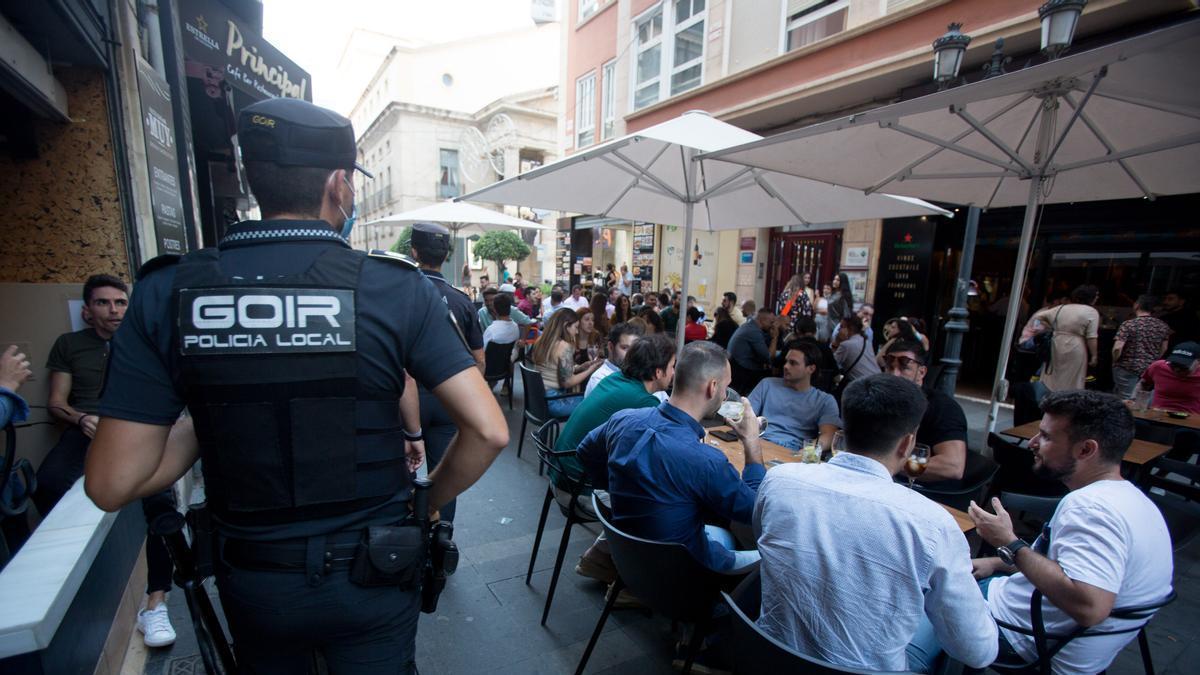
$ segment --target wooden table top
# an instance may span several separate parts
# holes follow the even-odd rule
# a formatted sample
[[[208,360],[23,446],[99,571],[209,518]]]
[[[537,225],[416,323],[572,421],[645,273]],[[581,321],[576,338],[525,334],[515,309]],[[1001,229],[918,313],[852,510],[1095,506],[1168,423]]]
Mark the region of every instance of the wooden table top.
[[[1134,438],[1122,461],[1137,465],[1142,465],[1148,463],[1169,452],[1171,448],[1164,444],[1155,443]],[[1031,422],[1000,432],[1002,434],[1027,440],[1032,438],[1038,434],[1040,420]]]
[[[761,438],[760,443],[764,462],[769,470],[775,464],[797,462],[801,461],[801,457],[792,455],[792,451],[784,447]],[[704,441],[722,451],[736,469],[740,472],[744,469],[745,461],[744,451],[739,441],[724,441],[713,436],[709,432]],[[975,525],[966,512],[941,504],[954,519],[956,523],[964,534],[975,529]],[[720,426],[707,430],[710,432],[715,430],[726,431],[730,430],[729,426]]]
[[[1200,430],[1200,416],[1196,415],[1189,415],[1184,418],[1176,418],[1169,416],[1168,411],[1160,409],[1149,409],[1144,411],[1132,411],[1135,418],[1158,423],[1172,425],[1189,429]]]

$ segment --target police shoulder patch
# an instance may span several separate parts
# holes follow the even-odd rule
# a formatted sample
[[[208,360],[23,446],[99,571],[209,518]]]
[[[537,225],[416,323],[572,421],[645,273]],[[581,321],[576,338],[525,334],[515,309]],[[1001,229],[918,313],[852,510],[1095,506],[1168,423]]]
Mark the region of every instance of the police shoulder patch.
[[[178,263],[181,260],[182,256],[178,254],[165,254],[156,257],[144,263],[140,268],[136,274],[135,279],[139,281],[151,273],[156,271]]]
[[[395,252],[375,249],[368,252],[368,256],[377,259],[385,260],[403,265],[415,270],[419,268],[416,261],[409,257]]]

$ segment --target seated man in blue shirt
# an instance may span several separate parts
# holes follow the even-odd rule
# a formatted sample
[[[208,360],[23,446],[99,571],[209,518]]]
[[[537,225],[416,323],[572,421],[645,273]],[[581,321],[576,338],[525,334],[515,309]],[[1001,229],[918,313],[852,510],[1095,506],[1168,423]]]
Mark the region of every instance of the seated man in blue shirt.
[[[748,410],[732,428],[742,440],[746,465],[741,477],[721,451],[702,442],[706,432],[699,421],[719,409],[732,376],[725,352],[710,342],[696,342],[686,345],[677,361],[673,393],[668,401],[654,408],[621,411],[587,435],[576,451],[594,487],[609,491],[614,525],[632,535],[658,541],[683,543],[700,563],[716,571],[739,569],[758,560],[757,551],[735,551],[732,535],[722,528],[705,524],[706,517],[750,523],[756,491],[765,474],[758,436],[758,419]]]
[[[841,425],[837,403],[833,396],[814,387],[811,381],[820,363],[821,352],[817,345],[809,342],[794,341],[787,344],[783,369],[783,378],[764,378],[750,394],[748,399],[755,414],[766,417],[769,423],[762,438],[793,450],[799,449],[805,440],[819,440],[821,448],[830,448],[834,434]]]

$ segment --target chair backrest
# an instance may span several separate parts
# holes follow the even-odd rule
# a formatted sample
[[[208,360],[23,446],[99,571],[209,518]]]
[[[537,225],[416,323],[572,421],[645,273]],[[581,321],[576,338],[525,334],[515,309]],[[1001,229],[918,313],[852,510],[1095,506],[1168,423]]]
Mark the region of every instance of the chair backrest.
[[[656,612],[674,620],[690,622],[709,615],[720,591],[720,583],[725,577],[702,566],[682,544],[658,542],[632,536],[616,528],[601,510],[598,500],[593,493],[593,505],[606,534],[615,566],[622,581],[632,594]]]
[[[525,403],[525,416],[539,424],[551,419],[546,398],[545,386],[540,373],[534,368],[523,363],[517,365],[521,372]]]
[[[1030,495],[1010,492],[1001,492],[1000,499],[1002,504],[1008,512],[1023,512],[1033,516],[1043,523],[1049,522],[1052,518],[1062,497],[1054,497]]]
[[[511,372],[512,364],[512,352],[516,343],[500,343],[492,341],[485,347],[485,379],[500,379],[507,378]]]
[[[722,591],[721,596],[730,611],[735,648],[731,650],[735,675],[776,675],[782,673],[813,673],[819,675],[850,673],[854,674],[871,672],[835,665],[800,653],[765,632],[756,624],[761,604],[761,585],[757,571],[746,578],[731,595]]]
[[[1037,476],[1033,471],[1033,455],[1031,450],[1009,441],[994,433],[988,433],[987,443],[993,452],[993,459],[1000,466],[994,478],[995,489],[999,491],[1012,491],[1022,494],[1060,497],[1066,494],[1066,488],[1061,482],[1048,480]]]
[[[999,464],[977,452],[968,450],[962,479],[955,481],[944,481],[927,485],[913,484],[915,489],[934,501],[965,511],[972,500],[979,502],[999,469]]]

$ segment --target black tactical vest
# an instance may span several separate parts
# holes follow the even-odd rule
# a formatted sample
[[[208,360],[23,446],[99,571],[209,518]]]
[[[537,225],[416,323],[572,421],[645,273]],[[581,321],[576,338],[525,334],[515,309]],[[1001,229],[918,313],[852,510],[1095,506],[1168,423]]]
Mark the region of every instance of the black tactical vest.
[[[302,273],[265,280],[229,277],[220,270],[220,249],[204,249],[184,256],[177,266],[172,301],[178,336],[178,383],[193,417],[201,451],[208,503],[217,517],[234,526],[274,525],[343,515],[380,504],[409,487],[397,391],[369,391],[357,380],[356,291],[365,254],[333,246]]]

